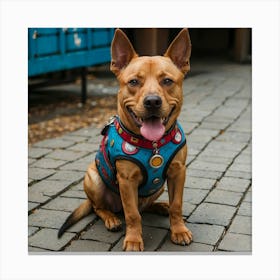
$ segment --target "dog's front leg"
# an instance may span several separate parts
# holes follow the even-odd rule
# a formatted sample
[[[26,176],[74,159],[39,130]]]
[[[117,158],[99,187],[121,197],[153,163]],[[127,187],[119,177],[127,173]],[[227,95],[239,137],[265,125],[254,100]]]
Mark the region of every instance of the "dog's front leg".
[[[170,203],[169,209],[170,221],[171,239],[175,244],[184,245],[189,244],[192,240],[192,234],[190,230],[186,227],[182,217],[182,206],[183,192],[186,173],[186,169],[185,162],[187,149],[185,145],[178,153],[173,160],[168,170],[168,176],[167,180],[169,197],[169,205]]]
[[[116,163],[117,173],[117,177],[125,217],[126,225],[126,233],[123,245],[123,250],[128,251],[144,251],[144,245],[142,237],[142,232],[141,217],[138,208],[138,188],[143,179],[140,168],[132,162],[123,160],[118,160]]]

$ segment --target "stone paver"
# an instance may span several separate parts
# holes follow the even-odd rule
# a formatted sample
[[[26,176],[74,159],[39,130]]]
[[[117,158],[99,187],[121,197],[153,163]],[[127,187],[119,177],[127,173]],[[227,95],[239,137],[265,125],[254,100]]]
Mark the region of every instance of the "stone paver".
[[[239,215],[246,216],[252,216],[252,204],[249,202],[243,201],[241,204],[237,214]]]
[[[47,155],[46,154],[46,158],[58,159],[68,161],[73,161],[78,159],[86,155],[88,153],[85,151],[75,151],[65,150],[59,149],[61,150],[56,150],[52,152]]]
[[[204,170],[188,168],[188,172],[187,170],[188,176],[201,178],[214,179],[218,179],[222,176],[223,172],[219,171],[214,171]]]
[[[188,202],[192,204],[200,204],[204,198],[205,198],[209,191],[208,190],[196,189],[186,188],[184,192],[183,199],[184,202]]]
[[[222,190],[230,191],[235,192],[241,192],[241,193],[245,192],[248,187],[250,184],[250,180],[237,178],[231,177],[223,177],[217,184],[217,189]]]
[[[84,191],[74,190],[72,190],[72,187],[71,189],[61,194],[61,197],[76,198],[82,198],[82,199],[86,198],[86,195]]]
[[[250,252],[251,250],[251,244],[252,240],[251,235],[238,234],[234,233],[227,233],[221,242],[218,248],[220,250],[236,252]]]
[[[236,209],[236,208],[232,206],[224,205],[209,203],[201,203],[196,209],[189,218],[188,221],[194,223],[202,223],[227,226],[229,225],[235,213]]]
[[[234,206],[237,206],[239,203],[242,197],[242,193],[231,192],[229,191],[219,190],[215,189],[208,195],[205,201],[206,202],[216,203]]]
[[[48,180],[53,180],[66,181],[70,181],[71,183],[79,181],[84,178],[85,172],[75,171],[68,171],[64,170],[62,171],[58,171],[53,175],[48,178]]]
[[[85,152],[90,152],[94,151],[93,149],[93,145],[90,143],[79,143],[75,145],[70,147],[69,149],[68,147],[68,150],[80,152],[80,151]],[[96,146],[95,148],[97,151],[98,146]]]
[[[41,207],[44,209],[57,210],[63,211],[67,211],[71,212],[81,204],[84,200],[84,199],[75,198],[58,197]]]
[[[33,158],[36,159],[48,154],[48,153],[52,152],[52,149],[40,148],[32,147],[34,148],[29,148],[28,152],[28,156],[29,158]]]
[[[56,229],[59,229],[62,224],[69,215],[69,212],[51,210],[43,209],[39,209],[29,216],[29,225],[34,226],[40,227],[44,227]]]
[[[233,220],[233,221],[229,229],[229,232],[236,233],[245,234],[250,235],[252,231],[252,221],[251,217],[243,216],[241,216],[237,215]]]
[[[70,233],[66,232],[59,240],[57,237],[57,230],[54,229],[44,228],[29,238],[29,245],[34,247],[38,247],[44,249],[48,249],[57,251],[58,250],[59,250],[67,244],[75,235],[74,233]]]
[[[217,180],[204,178],[193,177],[189,176],[188,172],[187,174],[187,177],[185,185],[185,187],[192,188],[202,189],[209,190],[213,187],[216,181]]]
[[[28,202],[28,211],[32,211],[33,210],[39,206],[40,206],[40,203],[30,202]]]
[[[169,252],[184,254],[205,252],[213,254],[217,251],[222,252],[250,252],[252,239],[252,182],[251,165],[252,161],[251,78],[251,66],[224,62],[216,65],[201,62],[192,64],[192,69],[198,69],[198,75],[189,75],[183,84],[184,92],[184,102],[179,119],[186,135],[188,144],[187,177],[184,188],[182,213],[188,227],[192,230],[194,241],[188,246],[177,246],[170,241],[169,218],[149,213],[142,213],[143,235],[146,251]],[[93,160],[101,139],[100,128],[92,126],[69,133],[57,138],[44,140],[28,147],[28,241],[28,252],[48,252],[52,251],[77,252],[121,252],[125,231],[124,214],[119,214],[123,222],[123,229],[118,232],[108,232],[102,221],[93,213],[83,219],[67,230],[61,239],[56,238],[58,230],[70,213],[86,198],[82,183],[86,169]],[[167,189],[158,200],[168,201]]]
[[[57,168],[65,164],[67,161],[60,160],[56,159],[45,158],[41,159],[40,159],[32,164],[31,167],[46,168],[50,168],[52,169]]]
[[[98,241],[86,240],[75,240],[64,250],[67,252],[104,252],[104,250],[107,251],[109,250],[111,246],[110,244]]]
[[[192,232],[194,237],[194,242],[202,243],[212,245],[216,245],[225,230],[226,229],[222,226],[215,225],[201,224],[196,224],[188,223],[187,226]]]
[[[71,146],[75,144],[75,142],[73,141],[66,140],[59,138],[55,139],[55,141],[52,139],[45,140],[34,144],[34,147],[47,148],[51,148],[55,149],[62,148],[66,148]]]
[[[226,163],[213,163],[209,164],[209,162],[206,162],[202,160],[195,160],[190,166],[190,168],[202,170],[207,171],[217,171],[224,172],[227,168],[228,164]]]
[[[49,200],[53,197],[57,195],[64,190],[66,190],[69,185],[69,181],[60,181],[44,180],[34,184],[28,188],[28,200],[31,202],[37,202],[41,203],[45,202]]]
[[[30,167],[28,171],[28,176],[30,179],[37,180],[41,180],[55,173],[55,170],[53,169],[38,168],[34,167]]]

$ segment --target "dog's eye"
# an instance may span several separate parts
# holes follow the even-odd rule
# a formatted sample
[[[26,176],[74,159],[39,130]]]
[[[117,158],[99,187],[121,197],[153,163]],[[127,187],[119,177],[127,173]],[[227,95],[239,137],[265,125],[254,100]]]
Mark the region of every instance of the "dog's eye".
[[[169,79],[170,78],[165,78],[164,80],[163,78],[162,84],[166,86],[169,86],[173,84],[174,83],[173,80]]]
[[[135,79],[131,79],[133,80],[128,81],[128,84],[132,87],[138,86],[140,84],[139,80]]]

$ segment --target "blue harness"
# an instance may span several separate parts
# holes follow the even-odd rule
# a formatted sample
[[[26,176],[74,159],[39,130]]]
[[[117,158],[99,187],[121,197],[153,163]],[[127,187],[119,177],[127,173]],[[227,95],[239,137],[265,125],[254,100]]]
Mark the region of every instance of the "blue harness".
[[[147,197],[157,192],[163,185],[166,179],[166,175],[169,165],[176,154],[186,143],[186,138],[182,128],[177,121],[170,130],[159,141],[153,142],[132,133],[125,128],[120,121],[118,116],[114,116],[111,120],[104,128],[101,133],[104,137],[103,138],[95,159],[98,171],[105,185],[113,191],[119,193],[118,183],[116,177],[116,169],[115,164],[116,160],[123,159],[131,161],[138,165],[142,172],[143,176],[143,181],[138,190],[138,195],[142,197]]]

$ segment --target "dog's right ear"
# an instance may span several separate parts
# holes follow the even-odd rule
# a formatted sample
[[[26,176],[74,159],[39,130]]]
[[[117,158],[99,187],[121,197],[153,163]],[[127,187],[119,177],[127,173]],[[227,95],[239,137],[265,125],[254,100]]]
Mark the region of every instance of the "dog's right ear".
[[[129,64],[129,63],[133,58],[138,56],[135,51],[131,43],[127,37],[124,32],[119,29],[116,29],[112,43],[111,48],[111,64],[110,68],[113,73],[117,75],[118,75],[121,70]]]

